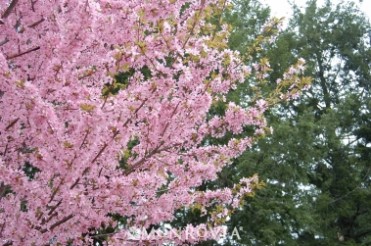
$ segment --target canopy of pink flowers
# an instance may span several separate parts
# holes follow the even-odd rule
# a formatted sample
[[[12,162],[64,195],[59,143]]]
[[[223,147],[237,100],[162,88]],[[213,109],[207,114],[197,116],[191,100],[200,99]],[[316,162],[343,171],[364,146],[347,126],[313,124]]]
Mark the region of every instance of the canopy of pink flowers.
[[[203,182],[216,179],[218,172],[251,145],[252,138],[232,138],[226,145],[213,145],[203,140],[207,137],[221,138],[227,131],[238,135],[244,126],[253,125],[258,131],[266,126],[262,114],[266,108],[264,102],[253,108],[245,109],[230,103],[224,116],[213,116],[208,113],[211,106],[239,82],[243,82],[249,69],[242,64],[236,52],[211,45],[216,33],[201,32],[208,24],[205,20],[206,8],[220,4],[215,0],[158,0],[154,1],[134,0],[123,1],[111,0],[15,0],[0,1],[0,244],[19,245],[44,245],[53,242],[65,243],[73,240],[73,245],[86,244],[84,237],[91,229],[117,223],[107,214],[117,213],[128,219],[128,224],[109,237],[109,245],[129,245],[123,235],[128,226],[147,226],[173,220],[176,209],[192,206],[196,203],[204,207],[216,201],[225,206],[236,207],[243,194],[250,192],[248,180],[244,179],[236,193],[229,189],[202,192],[194,189]],[[132,71],[125,84],[115,95],[103,95],[104,88],[115,83],[115,75]],[[26,163],[37,170],[31,178],[24,169]],[[119,165],[121,159],[127,160],[124,168]],[[150,71],[150,76],[143,74],[143,67]],[[137,145],[127,147],[135,141]],[[226,32],[224,26],[220,32]]]

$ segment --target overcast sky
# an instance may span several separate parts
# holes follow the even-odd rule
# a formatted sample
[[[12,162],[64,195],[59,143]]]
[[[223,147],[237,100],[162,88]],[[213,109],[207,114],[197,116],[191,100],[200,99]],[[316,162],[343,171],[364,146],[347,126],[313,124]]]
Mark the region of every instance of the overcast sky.
[[[291,8],[287,0],[262,0],[262,2],[270,6],[271,7],[272,15],[278,17],[289,17],[291,14]],[[359,0],[352,0],[360,6],[362,11],[364,11],[370,20],[371,20],[371,0],[365,0],[361,3],[359,3]],[[305,6],[305,4],[306,0],[291,0],[300,6]],[[334,0],[331,2],[336,3],[342,2],[339,0]],[[318,3],[323,3],[324,1],[322,0],[318,0]]]

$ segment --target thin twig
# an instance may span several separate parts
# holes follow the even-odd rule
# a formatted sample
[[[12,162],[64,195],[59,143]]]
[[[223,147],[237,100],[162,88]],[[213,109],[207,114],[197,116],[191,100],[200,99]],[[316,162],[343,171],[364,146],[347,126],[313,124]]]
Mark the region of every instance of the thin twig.
[[[61,225],[74,217],[74,216],[75,215],[71,214],[67,216],[51,225],[50,227],[50,231],[51,231],[55,228]],[[45,229],[43,229],[39,232],[44,233],[45,233],[49,230]]]
[[[50,218],[44,219],[42,220],[41,224],[44,225],[49,222],[55,217],[58,215],[58,212],[56,212],[52,214],[48,217]]]
[[[84,145],[89,133],[90,133],[89,129],[85,131],[87,132],[86,133],[82,142],[79,148],[81,151],[81,149]]]
[[[164,144],[162,143],[154,149],[148,154],[144,156],[144,157],[132,165],[132,169],[133,167],[137,167],[144,163],[147,159],[152,157],[154,155],[159,153],[163,151],[165,151],[178,146],[181,145],[180,143],[170,146],[162,148],[160,147]]]
[[[40,46],[36,46],[38,47],[35,47],[20,53],[12,55],[6,57],[7,60],[13,59],[21,56],[32,52],[35,51],[39,50],[40,48]]]
[[[8,147],[8,142],[5,147],[5,149],[3,155],[4,157],[7,153]]]
[[[100,156],[108,146],[107,142],[106,144],[105,142],[103,146],[98,153],[92,161],[93,164]]]
[[[51,206],[51,210],[48,212],[48,216],[49,216],[61,205],[62,201],[62,198],[57,204],[52,207]]]
[[[75,182],[70,186],[70,189],[72,189],[77,185],[80,180],[80,178],[77,178]]]
[[[18,122],[19,118],[18,118],[14,120],[5,128],[5,131],[7,131],[12,127]]]
[[[30,28],[34,28],[35,27],[44,21],[45,20],[43,17],[38,21],[37,21],[34,23],[29,25],[28,27]]]

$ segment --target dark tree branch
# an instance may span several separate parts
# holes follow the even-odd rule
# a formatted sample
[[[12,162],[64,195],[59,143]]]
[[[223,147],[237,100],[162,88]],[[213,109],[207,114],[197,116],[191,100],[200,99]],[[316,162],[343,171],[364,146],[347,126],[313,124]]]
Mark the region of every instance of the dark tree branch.
[[[2,19],[7,18],[10,14],[14,8],[18,1],[19,0],[13,0],[9,5],[9,6],[1,16]]]
[[[324,97],[324,101],[326,106],[326,110],[330,109],[331,105],[331,97],[328,88],[327,83],[325,77],[325,73],[322,60],[319,54],[316,54],[317,61],[319,69],[319,74],[318,74],[320,81],[320,85],[322,89]]]
[[[33,23],[28,26],[29,28],[33,28],[42,23],[45,19],[43,18],[39,19],[41,20],[34,22],[36,23]]]
[[[13,59],[21,56],[32,52],[35,51],[39,50],[40,48],[40,46],[36,46],[38,47],[35,47],[20,53],[12,55],[6,57],[7,60]]]
[[[18,118],[14,120],[5,128],[5,131],[7,131],[12,127],[18,122],[19,118]]]
[[[67,216],[51,225],[49,230],[52,231],[55,228],[61,225],[74,217],[74,216],[75,215],[71,214]],[[48,230],[48,229],[45,228],[39,231],[42,233],[46,233]]]

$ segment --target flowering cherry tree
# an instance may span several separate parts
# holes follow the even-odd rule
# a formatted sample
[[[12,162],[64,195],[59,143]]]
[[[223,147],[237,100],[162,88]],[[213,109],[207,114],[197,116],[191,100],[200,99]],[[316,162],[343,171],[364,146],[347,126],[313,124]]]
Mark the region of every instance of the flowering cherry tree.
[[[0,242],[3,245],[48,245],[53,243],[85,245],[93,238],[99,228],[109,225],[116,226],[117,230],[108,236],[108,245],[128,245],[131,241],[124,236],[130,226],[145,227],[172,220],[176,209],[197,205],[205,208],[216,202],[226,209],[237,208],[245,194],[249,193],[256,178],[243,179],[234,188],[200,192],[195,188],[204,182],[216,179],[219,171],[250,146],[254,137],[232,138],[226,145],[212,145],[204,140],[208,137],[220,138],[227,132],[240,135],[244,126],[255,126],[257,136],[267,127],[263,116],[267,103],[261,99],[254,107],[242,108],[230,102],[224,116],[211,116],[209,108],[250,74],[250,68],[244,65],[237,52],[226,49],[228,26],[211,24],[210,18],[213,11],[224,8],[226,3],[215,0],[159,0],[155,1],[133,0],[128,1],[106,0],[8,0],[0,3]],[[110,214],[118,214],[127,219],[127,224],[118,226]],[[174,242],[181,242],[181,238],[174,238]]]

